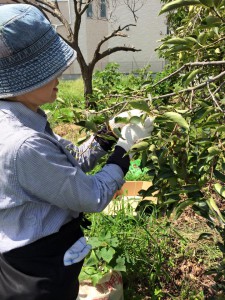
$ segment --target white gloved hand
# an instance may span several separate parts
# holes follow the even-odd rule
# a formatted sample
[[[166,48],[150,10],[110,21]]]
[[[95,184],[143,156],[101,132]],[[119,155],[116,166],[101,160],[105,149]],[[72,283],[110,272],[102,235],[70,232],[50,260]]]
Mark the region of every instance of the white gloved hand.
[[[91,245],[87,244],[85,237],[82,237],[79,239],[65,252],[64,257],[64,264],[65,266],[72,265],[72,264],[80,262],[83,258],[87,256],[87,255],[91,249]]]
[[[136,124],[128,124],[123,127],[121,131],[121,134],[123,138],[119,138],[117,145],[120,146],[128,152],[131,148],[138,140],[151,136],[151,132],[153,131],[153,126],[154,118],[148,117],[144,120],[144,125],[140,122]]]
[[[117,115],[111,119],[109,121],[109,127],[112,132],[115,129],[121,129],[128,123],[129,123],[130,118],[135,117],[141,117],[146,112],[136,109],[132,109],[134,110],[125,111]],[[120,118],[121,120],[121,122],[119,122]],[[118,123],[117,121],[118,120]]]

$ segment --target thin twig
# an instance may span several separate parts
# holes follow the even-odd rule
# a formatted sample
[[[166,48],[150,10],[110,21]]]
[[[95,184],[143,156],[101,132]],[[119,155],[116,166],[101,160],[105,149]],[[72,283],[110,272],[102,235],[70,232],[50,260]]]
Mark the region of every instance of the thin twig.
[[[222,109],[215,98],[214,94],[212,93],[210,89],[209,82],[207,82],[207,87],[211,97],[213,100],[215,104],[219,109],[220,111],[224,113],[223,109]]]
[[[220,65],[221,65],[225,64],[225,61],[213,61],[209,62],[197,62],[184,64],[184,65],[169,75],[163,78],[152,86],[153,87],[154,87],[159,84],[163,82],[177,74],[181,72],[183,69],[191,67],[201,66],[205,67],[203,66]]]

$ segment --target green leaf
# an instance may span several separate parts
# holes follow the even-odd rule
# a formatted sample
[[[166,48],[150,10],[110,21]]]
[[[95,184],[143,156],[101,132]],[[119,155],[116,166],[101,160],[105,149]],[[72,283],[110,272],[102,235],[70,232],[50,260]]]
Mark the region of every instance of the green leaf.
[[[221,19],[215,16],[210,16],[206,17],[202,22],[202,26],[203,25],[207,27],[216,27],[221,25]]]
[[[143,111],[148,112],[149,114],[150,110],[150,109],[146,101],[142,100],[138,100],[134,101],[131,101],[130,104],[133,108],[142,110]]]
[[[189,129],[189,126],[185,119],[179,114],[175,112],[167,112],[163,115],[171,121],[175,122],[176,123],[180,126],[186,129]]]
[[[102,246],[102,241],[98,239],[100,238],[97,237],[92,237],[88,239],[88,243],[91,244],[93,250],[94,249],[99,247]]]
[[[141,118],[137,116],[134,116],[130,118],[129,122],[132,124],[139,124],[141,122]]]
[[[216,213],[220,220],[224,223],[225,221],[215,201],[212,197],[210,199],[206,200],[207,203],[209,207],[212,211]],[[225,190],[224,192],[224,197],[225,195]]]
[[[186,42],[190,44],[190,43],[193,44],[194,43],[195,44],[199,44],[198,40],[190,36],[186,36],[188,37],[185,37]]]
[[[91,277],[91,280],[94,286],[99,282],[103,275],[100,273],[95,273],[97,274],[93,274]]]
[[[201,32],[198,37],[198,40],[201,45],[204,45],[208,37],[208,33],[206,32]]]
[[[225,130],[225,125],[222,125],[217,128],[217,132],[224,132]]]
[[[208,149],[209,154],[212,155],[216,155],[220,153],[221,151],[218,147],[214,146],[210,147]]]
[[[118,257],[116,260],[116,264],[113,269],[117,271],[124,271],[125,273],[126,269],[125,262],[125,258],[123,257]]]
[[[145,150],[149,147],[149,143],[144,141],[140,141],[140,142],[136,144],[131,147],[130,151],[134,151],[137,152]]]
[[[189,51],[191,50],[191,46],[190,45],[186,45],[180,44],[181,45],[176,45],[170,48],[170,50],[168,50],[168,54],[170,54],[182,51]]]
[[[91,120],[87,120],[85,121],[81,121],[76,124],[85,128],[94,132],[97,132],[97,128],[94,122],[90,121]]]
[[[107,262],[108,263],[111,261],[115,253],[115,250],[111,247],[109,247],[108,251],[106,248],[102,248],[100,252],[100,254],[103,260]]]
[[[179,44],[177,45],[184,44],[188,44],[188,41],[183,38],[175,37],[177,38],[172,38],[170,39],[165,41],[164,44]]]
[[[224,174],[217,170],[214,170],[214,176],[219,180],[223,182],[225,182],[225,174]]]
[[[119,241],[117,237],[113,237],[115,238],[111,238],[110,241],[110,245],[113,247],[117,247],[119,245]]]
[[[195,185],[185,185],[187,186],[182,186],[180,189],[172,191],[173,192],[165,193],[165,196],[169,196],[177,194],[186,194],[195,192],[199,191],[199,187]]]
[[[225,187],[218,183],[217,182],[214,186],[214,187],[216,191],[216,192],[224,198],[225,198]]]
[[[161,10],[159,14],[161,15],[162,14],[166,12],[168,12],[172,10],[177,9],[184,6],[200,4],[201,3],[197,0],[176,0],[171,2],[170,2],[164,5]]]
[[[116,116],[114,120],[116,124],[119,123],[128,124],[129,122],[129,118],[125,117],[122,117]]]
[[[187,200],[185,201],[184,201],[177,206],[176,209],[176,218],[178,218],[183,212],[185,208],[193,204],[195,202],[191,200]]]
[[[194,70],[188,74],[187,79],[185,81],[185,85],[187,86],[193,81],[197,74],[201,73],[201,71],[203,70],[198,69]]]
[[[87,260],[86,258],[85,265],[85,266],[89,266],[98,265],[99,260],[98,259],[95,253],[96,252],[92,250],[90,256],[89,256]]]

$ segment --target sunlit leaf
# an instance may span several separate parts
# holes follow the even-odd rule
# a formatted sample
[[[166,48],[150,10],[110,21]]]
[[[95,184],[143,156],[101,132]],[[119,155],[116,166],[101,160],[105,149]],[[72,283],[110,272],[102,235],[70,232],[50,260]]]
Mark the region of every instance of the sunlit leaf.
[[[176,123],[180,126],[186,129],[189,129],[189,126],[185,119],[179,114],[175,112],[167,112],[163,115],[171,121],[175,122]]]
[[[188,75],[185,81],[185,85],[187,86],[193,81],[197,74],[201,73],[202,70],[198,69],[194,70],[188,74]]]
[[[177,45],[184,44],[188,44],[188,41],[186,39],[177,37],[175,38],[170,38],[170,39],[165,41],[164,44],[179,44]]]
[[[138,100],[136,101],[131,101],[130,104],[133,108],[138,109],[139,109],[146,112],[150,112],[150,109],[146,101],[142,100]]]
[[[215,189],[218,194],[221,195],[224,199],[225,197],[225,186],[223,186],[219,183],[216,183],[214,186]]]
[[[102,248],[100,252],[102,259],[103,259],[108,263],[111,261],[115,253],[115,251],[112,247],[108,248],[110,249]]]
[[[123,257],[118,257],[116,260],[116,265],[114,266],[114,270],[119,271],[124,271],[125,273],[126,269],[125,262],[125,258]]]
[[[209,154],[214,155],[216,155],[220,153],[221,151],[218,147],[214,146],[213,146],[209,148],[208,149]]]
[[[214,211],[221,221],[224,223],[225,221],[215,201],[212,197],[211,198],[206,200],[207,203],[212,211]]]
[[[146,150],[149,146],[149,143],[145,141],[141,141],[136,144],[132,146],[130,150],[133,151],[137,152],[140,151]]]
[[[161,10],[160,13],[161,14],[166,13],[164,12],[168,12],[172,10],[180,8],[180,7],[192,5],[200,4],[200,1],[196,0],[177,0],[170,2],[164,5]]]

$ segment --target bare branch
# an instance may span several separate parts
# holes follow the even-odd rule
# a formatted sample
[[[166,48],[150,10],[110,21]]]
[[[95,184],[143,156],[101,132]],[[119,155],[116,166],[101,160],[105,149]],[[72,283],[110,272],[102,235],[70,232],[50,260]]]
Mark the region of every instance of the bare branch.
[[[207,86],[209,93],[215,104],[219,109],[221,112],[225,112],[223,110],[218,103],[214,95],[215,94],[211,92],[213,91],[210,90],[209,82],[207,82]]]
[[[87,9],[90,3],[94,1],[92,0],[87,0],[87,1],[83,8],[81,10],[81,6],[80,9],[80,13],[79,11],[80,15],[84,15],[83,14]]]
[[[110,34],[104,37],[98,44],[96,48],[95,53],[98,54],[102,45],[107,41],[112,38],[117,36],[122,37],[127,37],[127,35],[122,33],[123,30],[131,26],[137,26],[134,24],[128,24],[121,28],[120,26]]]
[[[105,42],[114,37],[127,37],[127,35],[122,33],[122,31],[128,27],[133,26],[137,26],[134,24],[127,24],[121,28],[120,26],[110,34],[104,37],[98,44],[95,50],[92,61],[90,63],[91,66],[104,57],[118,51],[142,51],[140,50],[128,50],[128,48],[130,49],[134,49],[133,47],[129,47],[123,46],[126,48],[122,49],[120,46],[121,49],[120,50],[116,50],[112,52],[110,52],[111,50],[109,49],[100,54],[100,51],[101,47]],[[110,54],[107,54],[108,53]]]
[[[137,13],[136,15],[137,11],[138,11],[142,8],[145,2],[144,0],[124,0],[124,2],[126,5],[130,10],[133,15],[135,22],[137,22],[138,18]]]
[[[207,62],[200,62],[188,63],[184,65],[180,68],[169,75],[163,78],[152,86],[153,87],[154,87],[159,84],[163,82],[177,74],[181,72],[183,69],[191,67],[201,66],[205,67],[203,66],[220,65],[221,65],[225,64],[225,61],[209,61]]]
[[[110,48],[101,53],[97,53],[99,54],[92,60],[91,64],[94,63],[95,63],[105,57],[112,54],[113,53],[120,51],[126,51],[137,52],[142,50],[140,49],[136,49],[135,47],[131,46],[119,46],[111,48]]]
[[[209,85],[209,83],[214,82],[223,77],[224,75],[225,77],[225,71],[216,76],[203,83],[196,86],[192,87],[176,92],[158,96],[152,97],[152,101],[153,100],[161,99],[173,96],[178,96],[176,95],[181,94],[187,92],[191,92],[191,97],[193,97],[193,95],[194,91],[201,88]],[[144,101],[149,101],[149,98],[146,98],[142,96],[136,96],[138,95],[130,96],[132,95],[127,96],[122,94],[112,94],[114,95],[109,95],[109,97],[110,99],[115,98],[121,98],[125,99],[127,98],[129,100],[121,101],[111,107],[98,112],[98,113],[107,111],[118,106],[124,105],[129,102],[130,104],[132,101],[136,101],[137,99],[138,98]],[[217,102],[216,99],[217,107],[223,112],[224,112]],[[192,103],[190,103],[190,110],[192,106]]]
[[[181,90],[177,92],[167,94],[159,96],[154,97],[153,99],[158,99],[174,96],[178,94],[181,94],[186,92],[190,92],[201,88],[207,86],[208,83],[214,82],[218,80],[224,76],[225,76],[225,71],[223,72],[222,72],[218,75],[214,77],[211,78],[205,82],[202,83],[196,86],[190,87],[186,89]]]

